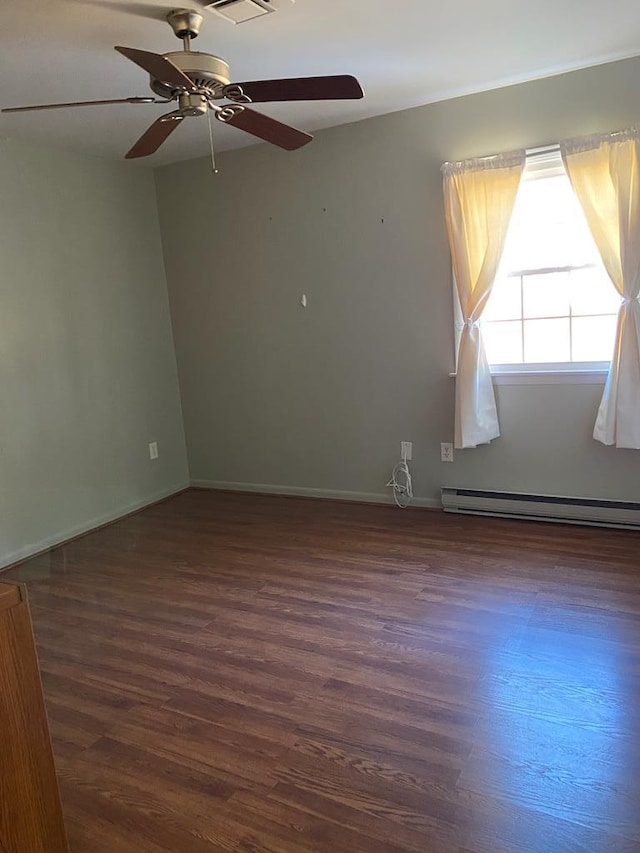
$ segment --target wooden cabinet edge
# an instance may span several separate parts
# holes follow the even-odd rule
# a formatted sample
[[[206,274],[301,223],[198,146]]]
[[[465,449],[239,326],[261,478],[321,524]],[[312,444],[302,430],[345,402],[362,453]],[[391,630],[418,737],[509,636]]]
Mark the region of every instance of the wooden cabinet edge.
[[[0,611],[10,608],[26,600],[26,595],[23,587],[19,585],[5,582],[0,582]]]
[[[2,796],[9,799],[14,795],[18,804],[10,807],[9,813],[16,814],[16,809],[28,809],[30,832],[35,830],[33,853],[69,853],[68,849],[51,743],[34,635],[25,586],[3,581],[0,584],[0,635],[7,639],[5,650],[0,647],[0,667],[6,667],[8,671],[0,674],[3,684],[14,689],[14,694],[3,697],[5,709],[14,712],[5,714],[7,729],[0,733],[24,747],[20,750],[10,749],[4,756],[0,755],[0,775],[6,781]],[[0,851],[8,853],[32,853],[24,847],[25,836],[17,828],[14,838],[11,827],[5,824],[7,813],[4,807],[0,812]],[[33,790],[11,790],[10,781],[18,779],[22,781],[30,776]],[[15,766],[3,766],[3,762],[17,761],[21,771],[16,775]],[[26,803],[35,804],[31,813]]]

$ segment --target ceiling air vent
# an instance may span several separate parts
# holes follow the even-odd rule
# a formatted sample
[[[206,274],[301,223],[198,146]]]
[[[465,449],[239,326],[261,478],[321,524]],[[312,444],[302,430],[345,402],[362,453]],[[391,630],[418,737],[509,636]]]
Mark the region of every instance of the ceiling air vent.
[[[215,0],[204,7],[220,15],[235,24],[242,23],[266,15],[277,10],[276,6],[269,0]]]

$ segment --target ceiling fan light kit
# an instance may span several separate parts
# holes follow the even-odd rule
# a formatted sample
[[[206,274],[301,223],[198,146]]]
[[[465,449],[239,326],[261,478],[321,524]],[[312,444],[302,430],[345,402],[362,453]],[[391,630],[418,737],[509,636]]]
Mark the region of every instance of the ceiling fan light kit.
[[[151,89],[161,100],[151,97],[134,97],[96,101],[40,105],[27,107],[4,108],[1,112],[12,112],[122,103],[165,103],[176,102],[179,108],[156,119],[124,157],[130,159],[147,156],[154,153],[185,118],[211,114],[219,121],[230,125],[286,150],[295,150],[310,142],[313,136],[248,108],[248,104],[281,101],[350,99],[363,98],[363,91],[356,78],[346,75],[238,82],[232,82],[229,65],[221,58],[210,54],[191,50],[191,41],[198,36],[204,18],[199,12],[189,9],[175,9],[166,16],[176,36],[182,40],[184,50],[158,54],[129,47],[115,46],[117,51],[149,74]],[[248,3],[268,7],[274,0],[219,0],[209,5],[229,7]],[[231,101],[225,104],[215,103],[222,100]]]

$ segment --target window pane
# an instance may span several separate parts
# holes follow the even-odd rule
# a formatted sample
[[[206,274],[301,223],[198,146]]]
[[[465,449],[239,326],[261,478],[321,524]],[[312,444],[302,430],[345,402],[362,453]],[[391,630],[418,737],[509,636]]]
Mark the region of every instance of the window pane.
[[[570,358],[569,318],[545,320],[528,320],[524,322],[524,350],[526,362],[568,362]]]
[[[608,361],[612,358],[617,317],[613,315],[596,317],[580,317],[572,319],[572,361]]]
[[[505,271],[581,265],[586,263],[599,261],[599,255],[581,209],[566,175],[523,181],[519,190],[506,241],[504,257]]]
[[[500,270],[483,316],[482,326],[488,360],[491,364],[528,363],[567,363],[571,361],[607,361],[611,357],[616,315],[620,299],[607,275],[582,211],[558,156],[528,161],[518,193],[506,241]]]
[[[524,317],[540,317],[569,316],[569,272],[555,273],[523,276],[523,309]]]
[[[575,270],[571,271],[571,295],[572,313],[579,315],[588,315],[593,314],[616,313],[621,300],[614,286],[603,269],[588,268],[590,269]]]
[[[483,314],[483,319],[487,321],[517,319],[521,318],[521,300],[520,277],[499,278],[494,284],[491,295]]]
[[[482,324],[482,333],[488,360],[490,364],[501,364],[522,363],[522,325],[520,321],[514,322],[491,322]]]

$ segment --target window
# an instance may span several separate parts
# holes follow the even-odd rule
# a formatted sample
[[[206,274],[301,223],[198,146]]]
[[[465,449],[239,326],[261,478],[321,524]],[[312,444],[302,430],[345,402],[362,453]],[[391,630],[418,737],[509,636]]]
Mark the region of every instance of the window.
[[[558,151],[528,157],[510,225],[501,266],[481,322],[487,356],[493,372],[510,372],[590,370],[606,370],[611,359],[620,297],[605,270],[581,209],[572,189]]]

